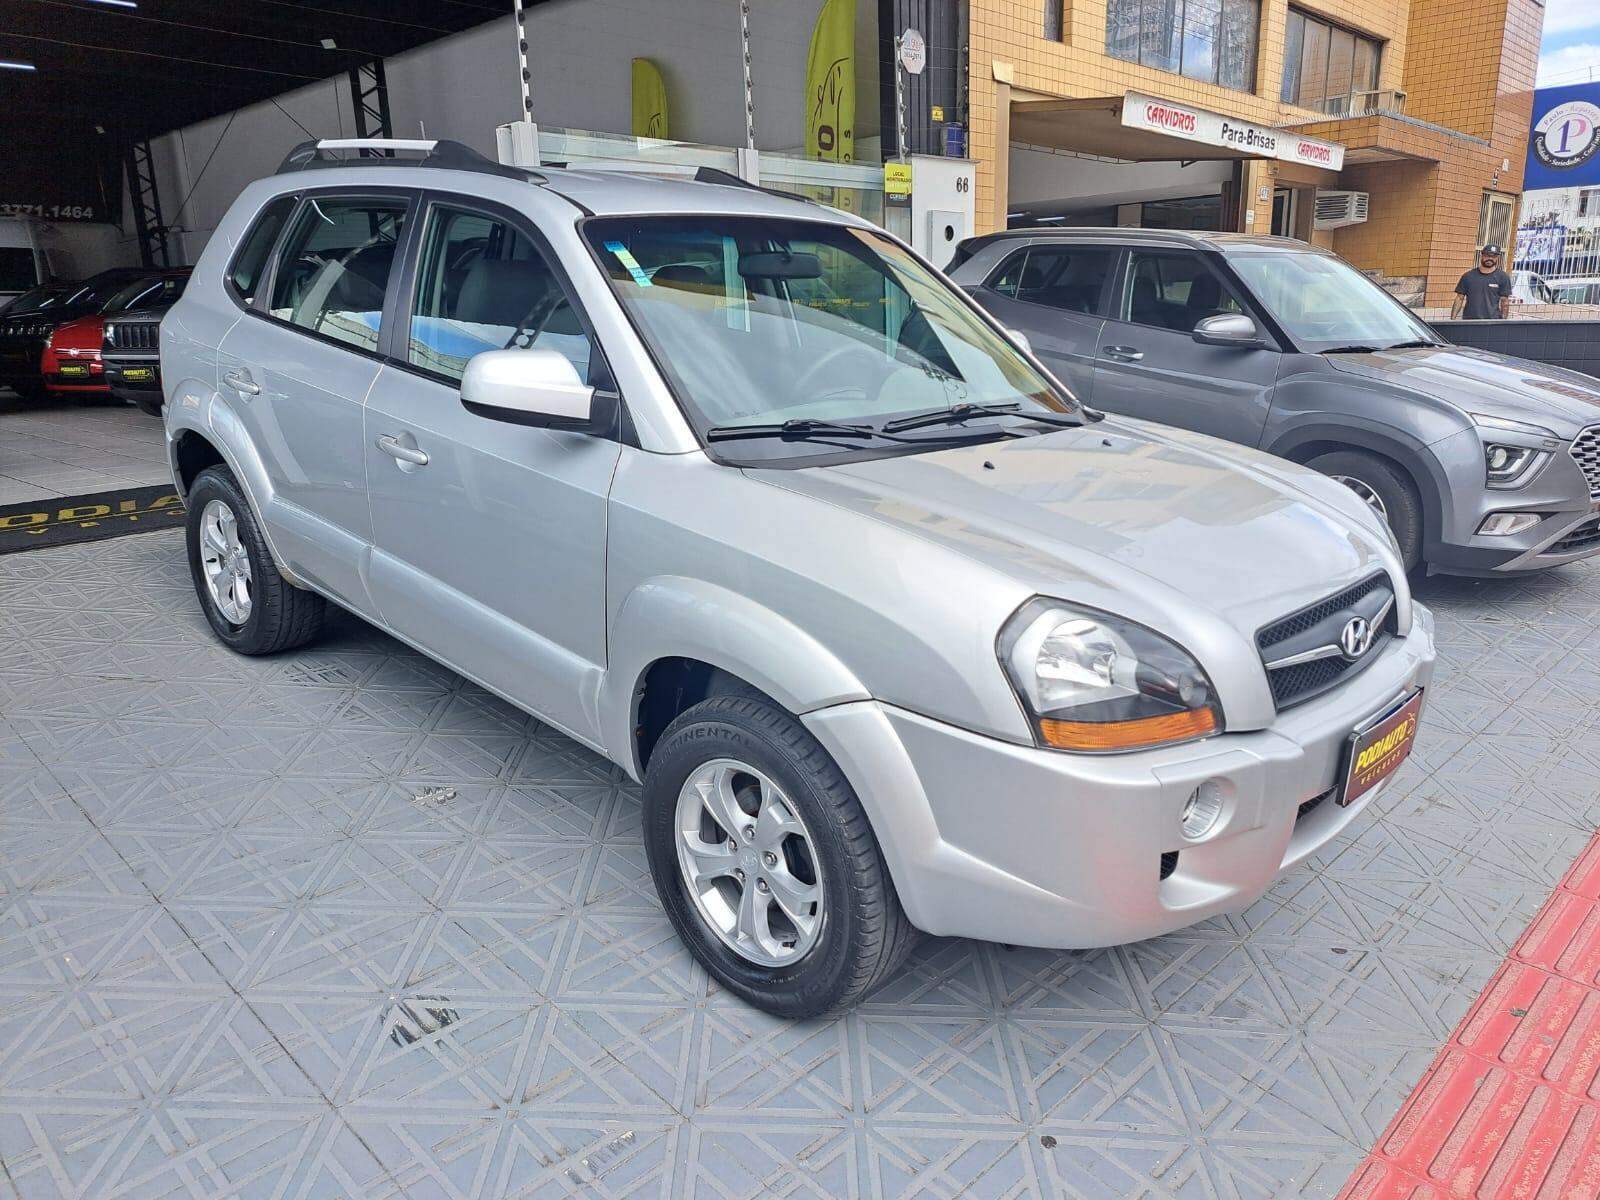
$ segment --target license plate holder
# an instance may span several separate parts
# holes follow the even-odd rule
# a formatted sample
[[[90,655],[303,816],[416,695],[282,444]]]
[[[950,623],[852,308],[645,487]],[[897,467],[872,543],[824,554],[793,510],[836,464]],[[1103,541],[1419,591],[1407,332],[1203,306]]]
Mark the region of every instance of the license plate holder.
[[[150,367],[124,367],[121,373],[124,380],[128,382],[150,382],[154,376],[154,369]]]
[[[1417,688],[1379,715],[1356,729],[1348,738],[1337,804],[1347,807],[1366,795],[1394,773],[1409,756],[1415,741],[1425,690]]]
[[[89,367],[84,364],[63,364],[58,367],[58,374],[63,377],[70,378],[81,378],[89,376]]]

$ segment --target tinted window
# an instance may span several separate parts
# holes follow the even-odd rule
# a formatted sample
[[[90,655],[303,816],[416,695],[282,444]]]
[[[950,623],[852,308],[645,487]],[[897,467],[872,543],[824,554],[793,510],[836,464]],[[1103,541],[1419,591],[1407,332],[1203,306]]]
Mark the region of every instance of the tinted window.
[[[391,199],[319,197],[306,201],[278,259],[269,312],[275,318],[365,350],[377,349],[384,298],[406,214],[405,202]]]
[[[283,226],[294,208],[295,198],[290,195],[273,200],[262,212],[246,235],[229,277],[237,296],[247,304],[252,301],[264,271],[265,264]]]
[[[100,310],[104,315],[142,308],[174,303],[181,294],[188,276],[178,275],[174,276],[153,276],[133,282],[114,294]]]
[[[1211,316],[1242,311],[1237,299],[1216,274],[1196,255],[1135,250],[1131,253],[1121,309],[1122,318],[1136,323],[1190,333],[1199,321]]]
[[[1097,311],[1104,281],[1112,266],[1114,252],[1108,247],[1064,246],[1036,246],[1020,253],[1007,262],[991,285],[993,289],[1018,299],[1067,311],[1093,313]]]
[[[558,351],[572,362],[580,378],[590,382],[591,342],[557,276],[532,241],[508,222],[468,211],[437,206],[430,215],[411,316],[408,357],[414,365],[460,380],[470,359],[483,351],[506,349],[545,349]]]

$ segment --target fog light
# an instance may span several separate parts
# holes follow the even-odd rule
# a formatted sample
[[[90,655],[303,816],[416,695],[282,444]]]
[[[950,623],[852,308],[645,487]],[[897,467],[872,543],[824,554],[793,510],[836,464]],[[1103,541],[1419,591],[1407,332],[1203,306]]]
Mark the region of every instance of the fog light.
[[[1477,532],[1481,535],[1490,536],[1508,536],[1523,532],[1537,525],[1543,518],[1542,514],[1522,512],[1498,512],[1491,514],[1484,519]]]
[[[1196,788],[1185,804],[1181,821],[1183,835],[1192,840],[1202,838],[1211,831],[1222,814],[1223,806],[1223,794],[1215,782],[1207,781]]]

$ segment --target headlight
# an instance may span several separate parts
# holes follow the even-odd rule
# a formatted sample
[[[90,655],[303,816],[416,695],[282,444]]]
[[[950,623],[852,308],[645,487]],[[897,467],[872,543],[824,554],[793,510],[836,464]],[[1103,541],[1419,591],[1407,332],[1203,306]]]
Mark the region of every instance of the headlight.
[[[1544,454],[1540,451],[1530,447],[1488,442],[1484,446],[1487,483],[1491,486],[1505,487],[1514,485],[1528,475],[1534,466],[1543,459]]]
[[[1000,659],[1029,717],[1038,744],[1051,748],[1084,752],[1115,752],[1189,741],[1222,731],[1222,713],[1209,678],[1188,653],[1154,632],[1114,616],[1037,597],[1009,619],[996,644]]]

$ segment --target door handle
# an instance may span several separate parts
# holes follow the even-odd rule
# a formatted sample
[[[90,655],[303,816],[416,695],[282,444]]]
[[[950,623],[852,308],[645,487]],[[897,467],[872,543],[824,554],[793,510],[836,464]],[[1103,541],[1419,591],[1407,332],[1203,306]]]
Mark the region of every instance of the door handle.
[[[1144,353],[1136,348],[1127,346],[1110,346],[1105,348],[1104,353],[1106,357],[1121,362],[1140,362],[1144,357]]]
[[[429,455],[422,450],[403,444],[394,436],[384,435],[376,439],[376,447],[400,462],[416,466],[426,466],[430,460]]]
[[[262,388],[252,380],[247,373],[241,370],[235,370],[223,374],[223,381],[235,390],[246,396],[255,396],[260,394]]]

